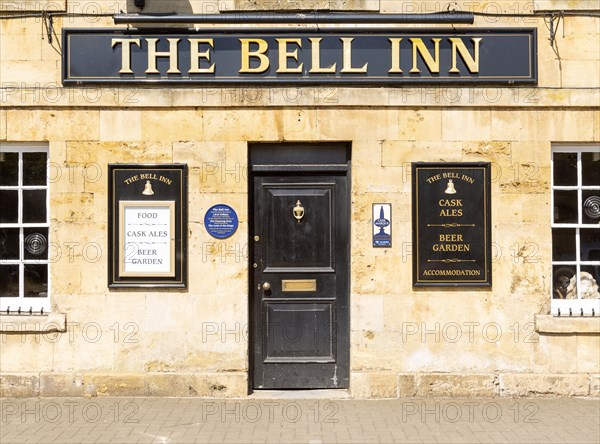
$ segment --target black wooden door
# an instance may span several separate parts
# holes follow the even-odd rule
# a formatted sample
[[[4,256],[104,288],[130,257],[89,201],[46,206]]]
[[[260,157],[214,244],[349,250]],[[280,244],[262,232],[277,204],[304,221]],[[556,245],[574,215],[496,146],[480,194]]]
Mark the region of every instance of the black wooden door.
[[[253,244],[251,262],[253,276],[251,280],[252,360],[253,389],[287,389],[348,388],[349,366],[349,311],[348,307],[349,277],[349,218],[348,171],[326,171],[325,166],[318,173],[307,168],[298,168],[292,172],[258,172],[253,175],[253,232],[250,239]]]

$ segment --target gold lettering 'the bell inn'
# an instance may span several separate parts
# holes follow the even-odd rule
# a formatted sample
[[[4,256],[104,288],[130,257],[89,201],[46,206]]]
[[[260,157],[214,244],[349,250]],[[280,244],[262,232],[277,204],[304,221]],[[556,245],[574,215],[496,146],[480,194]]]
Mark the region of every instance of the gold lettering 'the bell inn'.
[[[276,74],[301,74],[306,71],[308,75],[323,74],[368,74],[369,61],[360,66],[355,66],[356,62],[353,58],[353,46],[355,38],[351,37],[338,38],[341,42],[342,63],[341,69],[336,62],[324,67],[321,58],[321,49],[322,37],[310,37],[305,40],[296,37],[292,38],[276,38],[277,61],[278,65]],[[418,63],[421,59],[431,74],[440,74],[440,46],[441,38],[431,38],[432,50],[429,49],[422,38],[415,37],[406,39],[402,38],[389,38],[390,46],[390,68],[388,72],[392,74],[403,74],[401,67],[401,45],[410,45],[412,56],[410,74],[421,74]],[[272,60],[269,56],[270,46],[267,40],[260,38],[240,38],[240,74],[259,74],[267,72],[271,66]],[[147,52],[146,74],[159,74],[157,67],[157,58],[167,58],[169,62],[168,74],[181,74],[179,63],[181,38],[166,38],[169,46],[168,51],[157,51],[159,38],[144,38]],[[211,62],[211,56],[215,51],[213,38],[188,38],[190,63],[188,74],[215,74],[215,63]],[[461,73],[457,65],[459,56],[471,74],[479,73],[479,49],[482,38],[471,38],[472,48],[470,52],[463,39],[456,37],[448,37],[451,47],[451,66],[448,73]],[[133,74],[131,63],[132,46],[142,48],[142,38],[112,38],[112,48],[121,46],[121,67],[118,74]],[[299,62],[299,53],[303,48],[303,43],[311,52],[311,67],[305,71],[304,62]]]

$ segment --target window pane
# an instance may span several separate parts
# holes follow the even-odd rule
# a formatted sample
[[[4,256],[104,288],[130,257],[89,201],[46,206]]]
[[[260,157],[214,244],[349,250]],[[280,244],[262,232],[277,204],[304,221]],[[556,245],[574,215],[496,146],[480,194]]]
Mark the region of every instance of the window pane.
[[[576,236],[575,229],[553,229],[552,232],[553,239],[552,240],[552,247],[553,251],[552,256],[553,261],[576,261]]]
[[[592,190],[584,190],[582,193],[583,210],[582,219],[582,223],[588,223],[596,224],[600,222],[600,190],[596,191]]]
[[[48,257],[48,228],[24,228],[24,259],[33,259],[46,260]]]
[[[14,186],[18,185],[18,153],[6,153],[2,152],[4,153],[0,153],[0,186]]]
[[[37,222],[46,223],[46,190],[23,190],[23,223],[35,223]]]
[[[559,265],[553,267],[553,299],[577,299],[577,292],[575,279],[576,267],[574,266],[563,266]]]
[[[581,269],[580,279],[581,289],[581,295],[582,299],[596,299],[600,298],[599,288],[600,276],[600,266],[582,266]]]
[[[587,153],[582,153],[582,184],[587,186],[592,185],[600,185],[600,152],[589,152]]]
[[[600,229],[591,228],[593,229],[580,229],[580,251],[581,261],[600,261]]]
[[[18,191],[14,190],[0,190],[0,223],[18,223]]]
[[[19,260],[19,228],[2,228],[0,231],[0,260],[4,260],[8,259]]]
[[[19,265],[0,265],[0,297],[19,297]]]
[[[554,153],[553,158],[554,186],[577,186],[577,153]]]
[[[23,185],[46,185],[46,176],[47,172],[46,163],[46,152],[34,152],[32,153],[23,153]]]
[[[48,266],[45,264],[24,264],[24,297],[47,297],[47,286]]]
[[[577,193],[576,189],[571,191],[554,191],[554,223],[578,223],[577,198]]]

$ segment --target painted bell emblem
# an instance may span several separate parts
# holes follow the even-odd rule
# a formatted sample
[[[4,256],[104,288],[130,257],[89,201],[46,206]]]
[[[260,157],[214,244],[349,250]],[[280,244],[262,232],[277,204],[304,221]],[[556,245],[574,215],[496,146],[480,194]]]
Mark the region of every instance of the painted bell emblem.
[[[302,205],[300,200],[298,200],[293,210],[293,214],[297,221],[299,223],[304,216],[305,211]]]
[[[154,195],[154,192],[152,188],[151,182],[148,180],[147,180],[143,191],[142,194],[145,195]]]
[[[451,178],[448,183],[447,187],[445,191],[445,194],[456,194],[457,192],[454,186],[453,180]]]

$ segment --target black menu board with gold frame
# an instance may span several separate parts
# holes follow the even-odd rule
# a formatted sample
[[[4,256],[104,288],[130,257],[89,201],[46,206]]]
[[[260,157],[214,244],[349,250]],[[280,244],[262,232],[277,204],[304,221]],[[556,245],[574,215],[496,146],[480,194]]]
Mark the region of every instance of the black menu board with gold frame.
[[[109,262],[108,286],[112,288],[129,287],[160,287],[187,288],[187,165],[181,164],[149,165],[127,164],[110,164],[108,168],[109,176],[108,222],[109,234],[108,252]]]
[[[420,163],[412,163],[413,265],[413,286],[492,286],[491,254],[491,228],[490,163]]]

